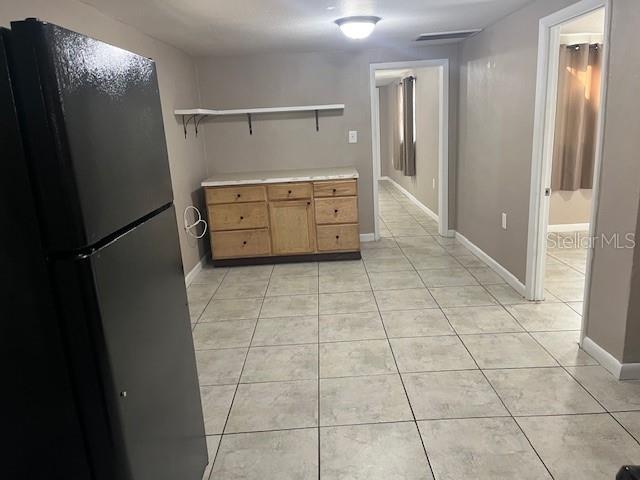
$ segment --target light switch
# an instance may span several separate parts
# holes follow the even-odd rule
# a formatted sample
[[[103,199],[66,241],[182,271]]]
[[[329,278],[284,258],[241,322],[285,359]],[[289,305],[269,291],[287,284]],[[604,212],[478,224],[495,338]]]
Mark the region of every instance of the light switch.
[[[507,230],[507,215],[506,213],[502,213],[501,221],[502,225],[502,229]]]
[[[358,131],[354,130],[350,130],[348,133],[348,143],[352,144],[356,144],[358,141]]]

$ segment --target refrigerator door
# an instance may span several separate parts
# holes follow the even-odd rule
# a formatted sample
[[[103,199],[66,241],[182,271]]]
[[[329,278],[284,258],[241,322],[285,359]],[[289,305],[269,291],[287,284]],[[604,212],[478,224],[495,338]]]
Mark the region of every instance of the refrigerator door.
[[[114,466],[115,478],[137,480],[200,480],[207,461],[204,427],[184,278],[178,243],[174,210],[171,206],[89,255],[55,262],[55,277],[68,335],[68,342],[85,420],[89,425],[91,450],[97,464]]]
[[[35,209],[30,193],[31,187],[24,159],[6,59],[4,43],[10,40],[8,31],[0,28],[0,150],[2,157],[0,164],[0,220],[5,227],[0,238],[0,283],[2,287],[0,334],[0,374],[3,390],[3,435],[8,441],[3,442],[2,477],[17,480],[39,478],[43,475],[43,465],[49,480],[76,480],[92,478],[89,464],[85,454],[84,438],[79,419],[58,323],[56,322],[54,303],[49,282],[45,254],[42,248]]]
[[[48,251],[73,251],[94,244],[172,201],[172,191],[155,63],[149,59],[51,24],[32,20],[12,23],[16,99],[25,138],[25,148],[34,185]]]

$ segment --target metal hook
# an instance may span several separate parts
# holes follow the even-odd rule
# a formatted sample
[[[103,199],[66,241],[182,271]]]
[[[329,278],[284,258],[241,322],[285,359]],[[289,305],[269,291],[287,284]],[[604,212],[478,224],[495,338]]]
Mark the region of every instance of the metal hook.
[[[248,122],[250,135],[252,135],[252,118],[250,113],[247,113]]]
[[[319,131],[319,112],[316,108],[315,113],[316,131]]]

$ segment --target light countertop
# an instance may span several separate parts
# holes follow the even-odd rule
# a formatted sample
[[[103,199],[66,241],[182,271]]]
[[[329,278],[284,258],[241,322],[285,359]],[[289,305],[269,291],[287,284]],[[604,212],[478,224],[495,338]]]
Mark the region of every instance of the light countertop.
[[[356,179],[360,176],[354,167],[336,167],[334,168],[324,168],[266,171],[217,174],[205,180],[200,184],[204,187],[212,187],[230,185],[263,184],[309,181]]]

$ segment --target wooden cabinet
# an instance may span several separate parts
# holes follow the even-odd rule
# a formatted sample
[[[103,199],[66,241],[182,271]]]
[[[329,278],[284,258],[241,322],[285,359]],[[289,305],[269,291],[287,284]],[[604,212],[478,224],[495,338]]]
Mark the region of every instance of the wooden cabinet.
[[[232,264],[233,260],[252,259],[257,262],[259,258],[316,255],[334,258],[359,258],[359,231],[357,201],[357,179],[335,180],[270,183],[263,185],[230,185],[205,187],[205,196],[207,204],[213,257],[220,264]]]
[[[313,253],[315,249],[315,227],[311,200],[285,200],[281,201],[270,202],[269,206],[272,249],[273,255],[287,255],[307,253]]]

